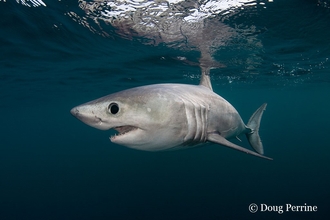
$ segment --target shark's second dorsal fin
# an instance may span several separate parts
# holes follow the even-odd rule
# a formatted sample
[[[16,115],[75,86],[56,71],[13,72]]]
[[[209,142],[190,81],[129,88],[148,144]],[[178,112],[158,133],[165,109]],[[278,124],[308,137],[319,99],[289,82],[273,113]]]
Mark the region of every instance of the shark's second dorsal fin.
[[[212,68],[208,67],[205,67],[201,66],[201,72],[202,72],[200,81],[200,85],[202,85],[208,88],[212,91],[213,91],[212,86],[210,79],[210,69]]]

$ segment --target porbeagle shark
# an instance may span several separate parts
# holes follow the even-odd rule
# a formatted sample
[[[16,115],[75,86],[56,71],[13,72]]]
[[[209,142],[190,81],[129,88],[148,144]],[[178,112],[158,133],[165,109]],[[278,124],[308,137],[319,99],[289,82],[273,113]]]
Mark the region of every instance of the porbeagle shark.
[[[101,130],[115,129],[119,133],[109,138],[111,142],[131,148],[146,151],[158,151],[176,149],[186,149],[207,142],[211,142],[235,149],[255,156],[271,160],[272,159],[263,155],[264,152],[263,147],[259,134],[260,121],[267,104],[265,103],[260,106],[251,117],[246,126],[238,113],[230,103],[220,96],[213,92],[209,76],[210,68],[201,67],[202,71],[201,81],[199,85],[176,84],[156,84],[138,87],[111,94],[75,107],[71,110],[71,114],[88,125]],[[249,142],[256,152],[247,149],[239,146],[227,140],[228,139],[237,137],[241,134],[246,134]]]

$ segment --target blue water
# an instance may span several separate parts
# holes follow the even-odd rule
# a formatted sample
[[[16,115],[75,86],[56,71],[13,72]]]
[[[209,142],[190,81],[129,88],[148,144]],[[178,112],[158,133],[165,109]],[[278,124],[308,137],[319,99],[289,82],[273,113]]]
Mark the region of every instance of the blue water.
[[[329,219],[330,191],[329,139],[330,49],[330,14],[329,1],[274,0],[263,7],[250,8],[236,14],[220,16],[220,20],[237,31],[239,35],[217,48],[213,57],[227,67],[211,70],[214,91],[232,103],[246,122],[254,111],[264,102],[269,103],[263,117],[260,132],[265,148],[265,154],[275,160],[268,161],[213,144],[191,150],[153,153],[138,151],[113,144],[108,139],[111,132],[97,130],[82,123],[70,115],[70,109],[75,106],[110,93],[142,85],[171,82],[191,84],[198,84],[200,71],[199,67],[183,61],[181,57],[197,63],[199,52],[169,47],[165,44],[153,45],[144,44],[140,39],[124,39],[107,26],[110,36],[102,36],[99,31],[93,32],[68,16],[67,11],[81,12],[76,1],[44,1],[47,6],[29,7],[14,1],[0,1],[0,109],[0,219],[199,219]],[[285,211],[282,215],[275,211],[261,211],[262,203],[270,206],[305,205],[317,206],[317,212],[301,212]],[[250,213],[248,208],[252,202],[259,206],[257,213]],[[242,142],[232,141],[249,149],[247,141],[242,138]]]

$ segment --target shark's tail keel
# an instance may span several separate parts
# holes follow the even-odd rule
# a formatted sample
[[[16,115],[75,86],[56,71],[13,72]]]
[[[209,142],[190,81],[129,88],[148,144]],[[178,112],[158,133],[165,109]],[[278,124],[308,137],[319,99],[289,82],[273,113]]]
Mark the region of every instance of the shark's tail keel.
[[[250,130],[251,128],[251,132],[247,133],[246,135],[250,144],[258,153],[263,155],[264,153],[263,145],[260,138],[259,133],[260,122],[263,114],[263,111],[266,109],[267,103],[264,103],[256,110],[249,120],[247,126]]]

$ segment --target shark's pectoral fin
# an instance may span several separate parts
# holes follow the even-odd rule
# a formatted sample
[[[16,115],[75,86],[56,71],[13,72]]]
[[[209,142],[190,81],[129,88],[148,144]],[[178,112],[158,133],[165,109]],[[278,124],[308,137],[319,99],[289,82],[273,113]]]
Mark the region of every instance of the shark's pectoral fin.
[[[270,160],[274,160],[273,159],[262,155],[252,151],[239,146],[235,144],[230,142],[220,135],[216,133],[209,133],[208,136],[208,141],[223,145],[227,147],[233,148],[233,149],[241,151],[246,153],[249,154],[266,159]]]

